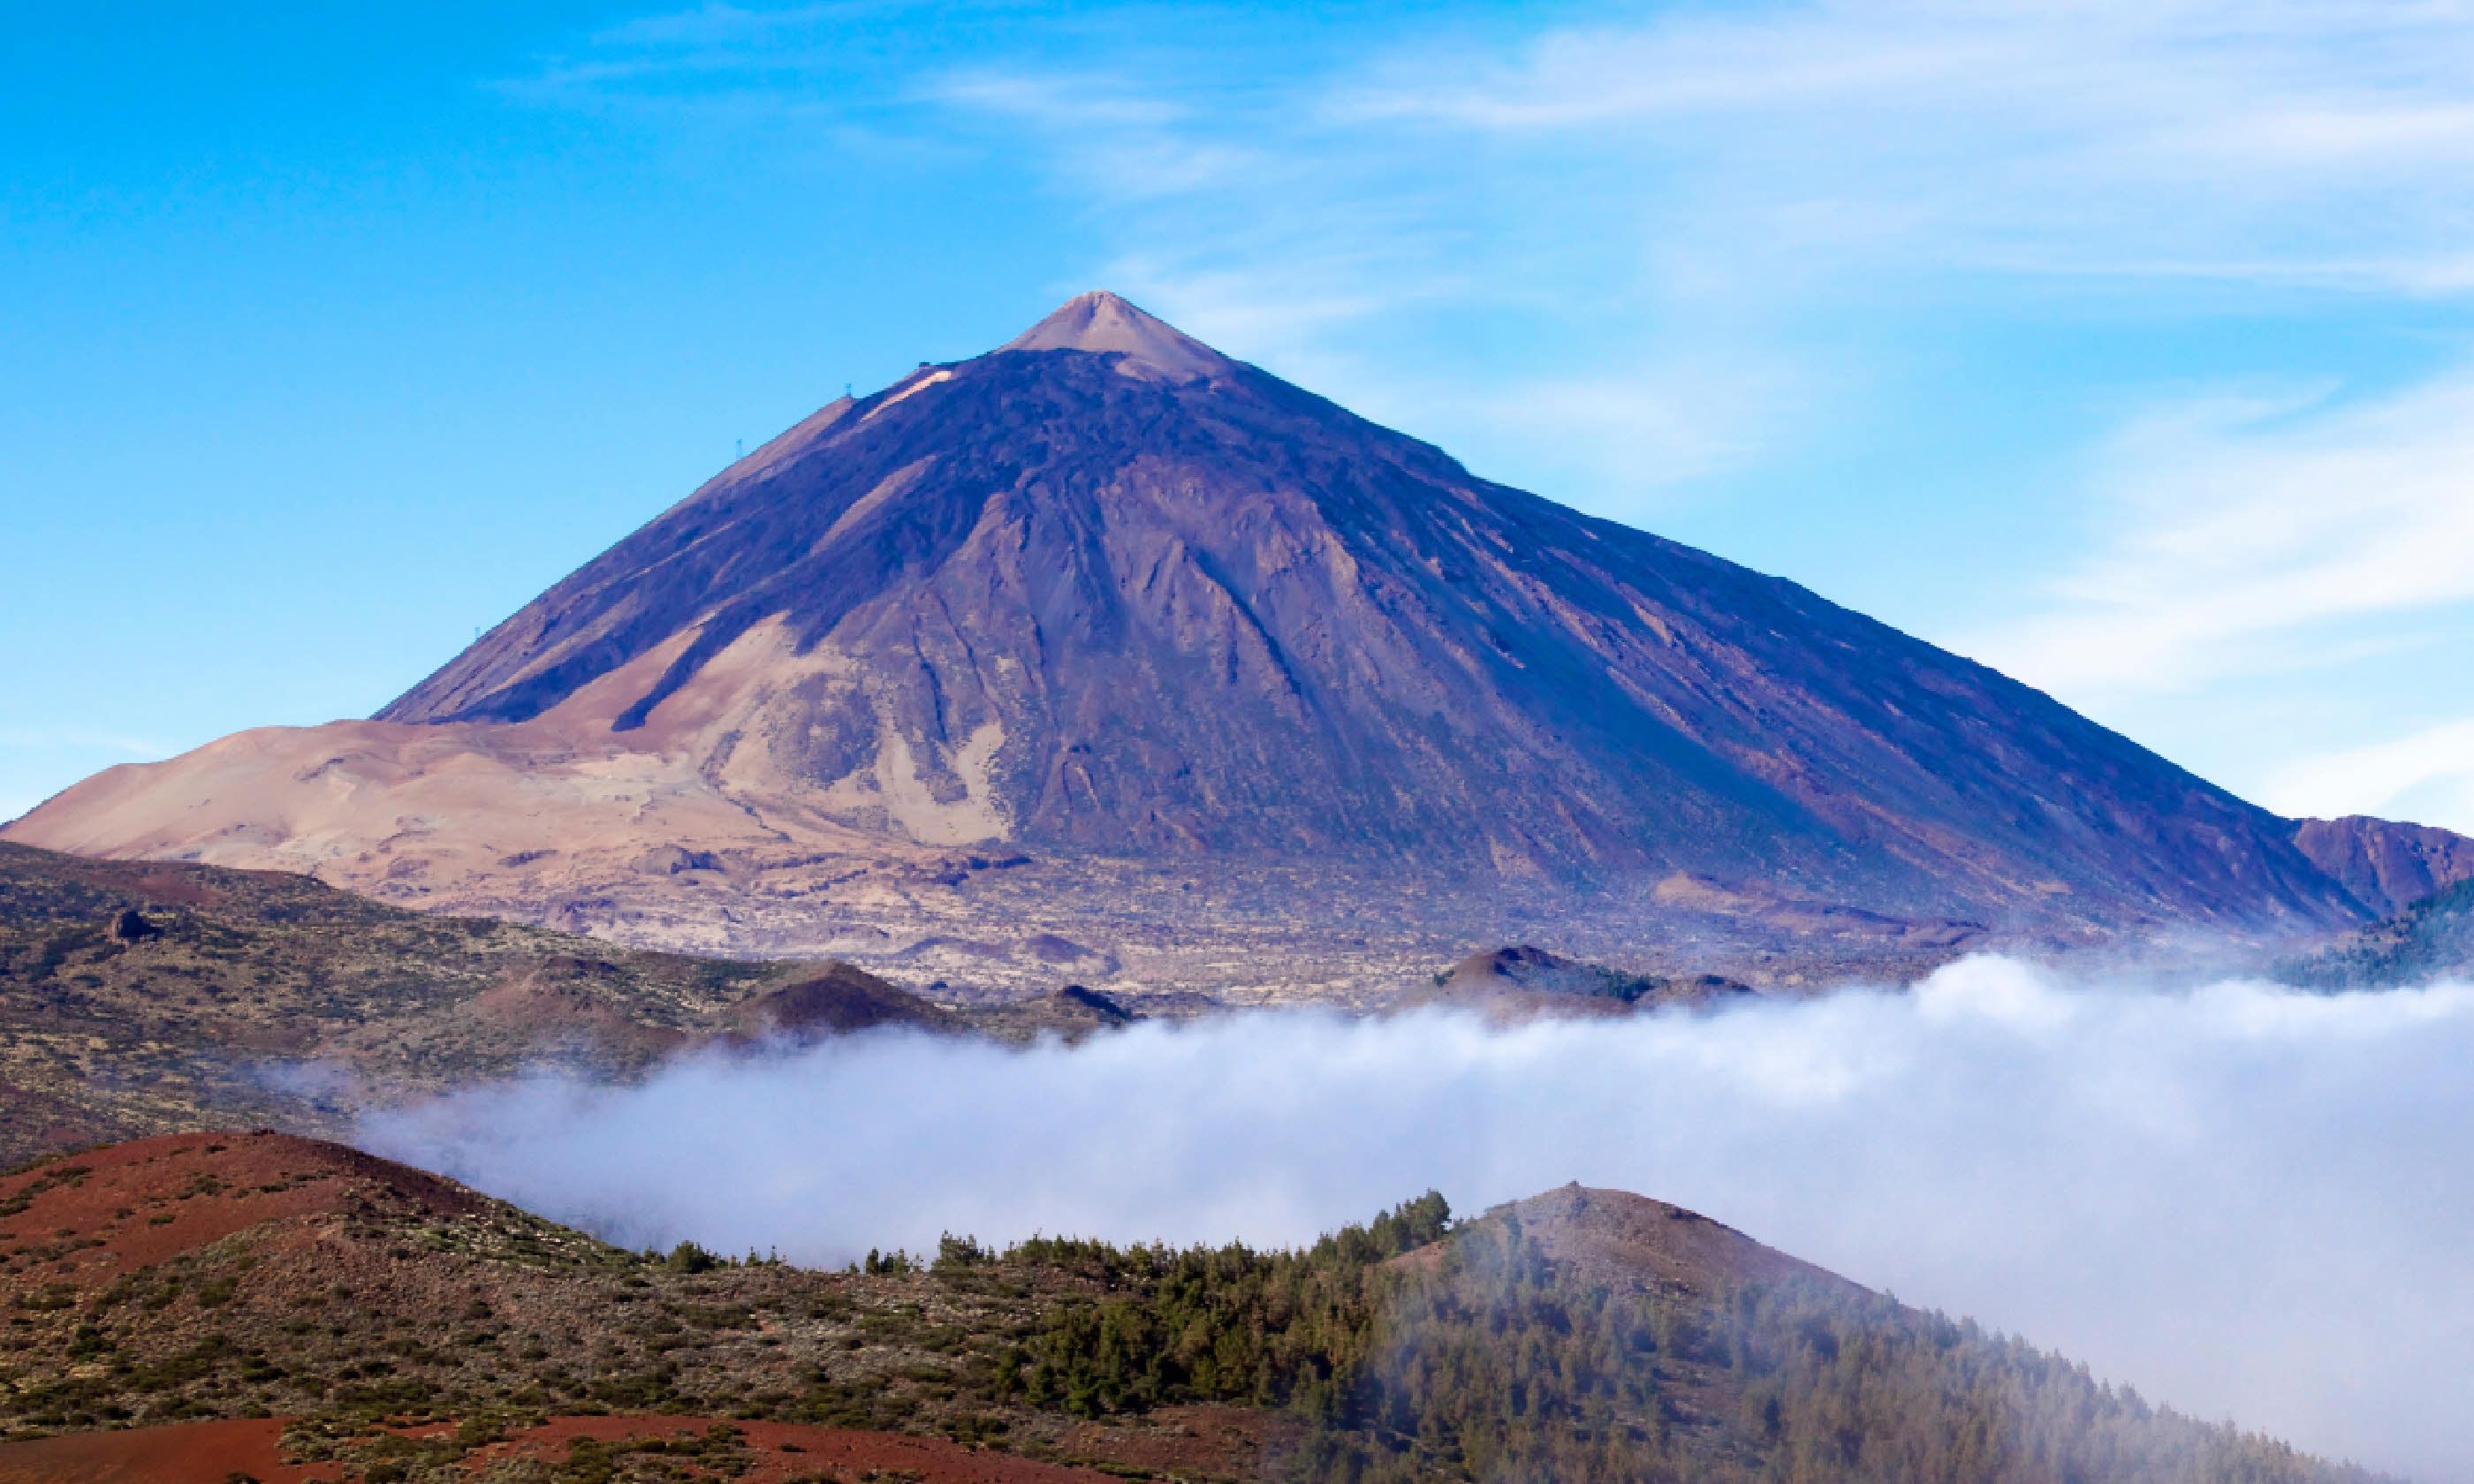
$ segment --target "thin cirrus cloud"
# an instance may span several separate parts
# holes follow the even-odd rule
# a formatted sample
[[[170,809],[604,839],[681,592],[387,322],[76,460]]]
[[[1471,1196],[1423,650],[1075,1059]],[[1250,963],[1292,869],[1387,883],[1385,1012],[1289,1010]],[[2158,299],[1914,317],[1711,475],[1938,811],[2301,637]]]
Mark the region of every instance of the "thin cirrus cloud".
[[[2335,406],[2300,401],[2212,399],[2148,417],[2123,431],[2098,462],[2099,549],[2052,584],[2041,611],[1977,635],[1964,647],[2006,670],[2070,697],[2100,700],[2144,692],[2186,690],[2229,679],[2340,664],[2374,648],[2423,643],[2435,618],[2465,617],[2474,596],[2474,370],[2441,377],[2365,403]]]
[[[1329,390],[1421,427],[1468,426],[1446,383],[1471,365],[1363,364],[1333,347],[1385,315],[1463,319],[1509,311],[1550,322],[1584,304],[1589,324],[1558,346],[1551,368],[1489,363],[1506,407],[1569,406],[1504,429],[1544,450],[1601,444],[1582,494],[1622,512],[1624,492],[1738,467],[1790,448],[1813,405],[1863,395],[1865,347],[1801,345],[1797,327],[1866,295],[1981,294],[1987,277],[2173,297],[2205,280],[2262,295],[2451,296],[2474,285],[2462,230],[2474,198],[2474,14],[2454,7],[2036,4],[1995,7],[1877,1],[1666,12],[1640,22],[1443,39],[1406,35],[1305,73],[1203,86],[1153,57],[1121,74],[1087,57],[1072,78],[980,66],[930,80],[922,98],[1005,126],[1088,212],[1114,283],[1285,367],[1324,372]],[[1674,399],[1679,379],[1639,373],[1641,344],[1671,364],[1715,363],[1726,385],[1778,388],[1772,406]],[[1267,323],[1277,337],[1248,347],[1245,332]],[[1605,415],[1629,396],[1639,416]]]
[[[1053,180],[1117,281],[1214,332],[1276,317],[1293,334],[1261,351],[1318,352],[1323,335],[1374,315],[1586,302],[1606,345],[1734,337],[1727,358],[1740,364],[1774,320],[1861,279],[1983,272],[2435,294],[2474,284],[2462,230],[2474,194],[2474,15],[2453,6],[2035,3],[2003,7],[1861,0],[1856,3],[1669,10],[1630,24],[1538,26],[1438,19],[1339,44],[1248,51],[1242,25],[1222,17],[1182,49],[1152,28],[993,12],[981,51],[922,50],[887,6],[702,7],[613,26],[542,71],[563,95],[675,97],[685,84],[807,120],[837,106],[885,115],[918,135],[978,141]]]
[[[2062,2],[1991,7],[1879,0],[1868,3],[1674,12],[1643,24],[1550,31],[1504,61],[1482,50],[1402,55],[1378,65],[1334,99],[1337,117],[1521,141],[1580,132],[1684,172],[1686,190],[1731,220],[1772,218],[1819,201],[1847,203],[1866,222],[1904,221],[1907,230],[1843,244],[1867,256],[1893,243],[1907,261],[2033,270],[2303,279],[2416,290],[2462,285],[2463,166],[2474,159],[2474,17],[2457,6],[2239,5],[2211,0],[2146,6]],[[2341,201],[2379,205],[2372,214],[2329,216],[2318,208]]]
[[[899,110],[912,132],[979,139],[1071,192],[1100,251],[1176,308],[1190,280],[1204,304],[1305,297],[1335,308],[1328,324],[1391,307],[1432,307],[1438,278],[1459,283],[1458,309],[1585,291],[1612,339],[1723,293],[1761,311],[1856,275],[1978,271],[2453,293],[2474,282],[2462,233],[2474,182],[2474,13],[2455,5],[2364,7],[2301,0],[1963,5],[1931,0],[1854,0],[1850,3],[1670,9],[1626,24],[1560,25],[1442,16],[1328,42],[1273,47],[1227,15],[1176,30],[999,9],[940,46],[902,5],[691,8],[610,26],[527,81],[569,102],[706,86],[743,108]]]
[[[2401,737],[2302,758],[2284,766],[2271,778],[2264,802],[2282,812],[2299,816],[2368,812],[2458,822],[2474,822],[2474,718],[2462,718],[2420,729]]]

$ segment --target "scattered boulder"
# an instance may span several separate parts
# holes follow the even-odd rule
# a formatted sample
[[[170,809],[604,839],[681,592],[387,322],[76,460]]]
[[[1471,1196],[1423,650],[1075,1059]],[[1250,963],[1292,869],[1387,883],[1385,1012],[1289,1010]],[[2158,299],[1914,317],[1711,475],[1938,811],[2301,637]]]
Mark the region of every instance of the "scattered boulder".
[[[1085,1016],[1102,1024],[1118,1025],[1128,1023],[1139,1017],[1112,996],[1080,985],[1068,985],[1055,993],[1051,999],[1060,1014]]]
[[[716,853],[706,850],[692,850],[677,845],[654,847],[638,858],[637,867],[643,874],[654,875],[676,875],[694,871],[718,872],[723,871],[723,864]]]
[[[1050,993],[1003,1003],[976,1006],[967,1012],[971,1025],[982,1033],[1002,1040],[1025,1044],[1046,1036],[1059,1036],[1071,1043],[1098,1032],[1122,1028],[1145,1017],[1113,996],[1079,984],[1070,984]]]

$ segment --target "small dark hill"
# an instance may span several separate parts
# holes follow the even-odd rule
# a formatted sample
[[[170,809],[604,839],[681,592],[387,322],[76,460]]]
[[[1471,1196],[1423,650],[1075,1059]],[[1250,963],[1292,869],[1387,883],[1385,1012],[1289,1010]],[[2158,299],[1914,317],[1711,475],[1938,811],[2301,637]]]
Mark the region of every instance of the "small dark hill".
[[[714,1030],[736,1006],[788,985],[851,971],[809,964],[743,963],[638,950],[540,928],[388,907],[295,874],[174,863],[96,861],[0,842],[0,1161],[80,1143],[201,1127],[269,1124],[304,1132],[340,1132],[367,1097],[422,1092],[549,1063],[629,1076]]]
[[[843,962],[827,962],[817,970],[789,984],[759,993],[723,1014],[724,1039],[742,1044],[761,1041],[796,1043],[896,1025],[943,1034],[959,1033],[969,1028],[961,1017]]]
[[[228,914],[288,926],[347,926],[399,922],[410,914],[289,872],[234,869],[187,863],[96,859],[0,841],[0,924],[20,929],[43,924],[103,921],[128,910]]]
[[[1499,1018],[1516,1019],[1539,1015],[1620,1016],[1634,1011],[1675,1006],[1703,1006],[1755,993],[1741,982],[1711,974],[1676,975],[1628,972],[1524,945],[1473,953],[1436,977],[1433,987],[1413,990],[1396,1003],[1401,1008],[1434,1005],[1466,1005]]]
[[[1106,993],[1078,985],[1069,985],[1047,994],[1000,1004],[973,1008],[969,1015],[975,1026],[990,1036],[1018,1043],[1029,1042],[1050,1035],[1074,1042],[1097,1032],[1119,1029],[1144,1017]]]
[[[1581,1186],[1578,1183],[1492,1209],[1478,1218],[1538,1244],[1550,1258],[1595,1281],[1622,1283],[1714,1301],[1748,1285],[1808,1281],[1852,1297],[1870,1293],[1855,1283],[1763,1245],[1737,1231],[1685,1209],[1625,1191]]]
[[[630,1079],[694,1046],[806,1041],[892,1025],[1024,1041],[1049,1031],[1074,1038],[1133,1018],[1108,996],[1080,988],[956,1012],[841,961],[742,962],[641,950],[534,926],[421,913],[363,899],[302,875],[176,863],[101,862],[0,842],[0,1162],[98,1141],[234,1124],[341,1134],[365,1107],[546,1066]]]

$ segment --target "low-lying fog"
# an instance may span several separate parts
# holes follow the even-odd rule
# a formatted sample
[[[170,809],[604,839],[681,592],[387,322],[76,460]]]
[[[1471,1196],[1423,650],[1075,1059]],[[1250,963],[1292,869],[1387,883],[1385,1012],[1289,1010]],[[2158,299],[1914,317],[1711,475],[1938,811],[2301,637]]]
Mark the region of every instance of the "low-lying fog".
[[[1039,1232],[1289,1243],[1435,1186],[1465,1213],[1574,1179],[1685,1204],[1876,1288],[2022,1333],[2188,1411],[2238,1420],[2319,1450],[2440,1478],[2474,1471],[2474,986],[2322,998],[2241,982],[2164,994],[2129,985],[2066,983],[2011,961],[1977,958],[1947,969],[1912,992],[1494,1030],[1464,1013],[1356,1021],[1318,1015],[1249,1015],[1024,1050],[907,1035],[869,1036],[761,1058],[696,1060],[624,1090],[546,1079],[473,1090],[367,1127],[369,1145],[633,1246],[679,1240],[836,1265],[874,1246],[931,1250],[943,1229],[997,1242]]]

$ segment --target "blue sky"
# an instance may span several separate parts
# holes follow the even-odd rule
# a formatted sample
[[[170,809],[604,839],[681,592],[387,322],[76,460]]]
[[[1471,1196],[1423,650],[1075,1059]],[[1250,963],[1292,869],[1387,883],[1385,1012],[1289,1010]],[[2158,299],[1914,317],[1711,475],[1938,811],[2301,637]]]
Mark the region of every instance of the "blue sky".
[[[0,594],[0,817],[108,763],[166,754],[241,727],[364,714],[732,457],[841,391],[995,346],[1076,290],[1113,287],[1221,347],[1447,447],[1479,471],[1780,573],[2042,686],[2241,793],[2292,812],[2376,811],[2474,828],[2474,12],[2458,4],[1878,0],[1701,6],[943,6],[857,2],[802,6],[41,7],[12,15],[0,60],[0,491],[10,561]]]

